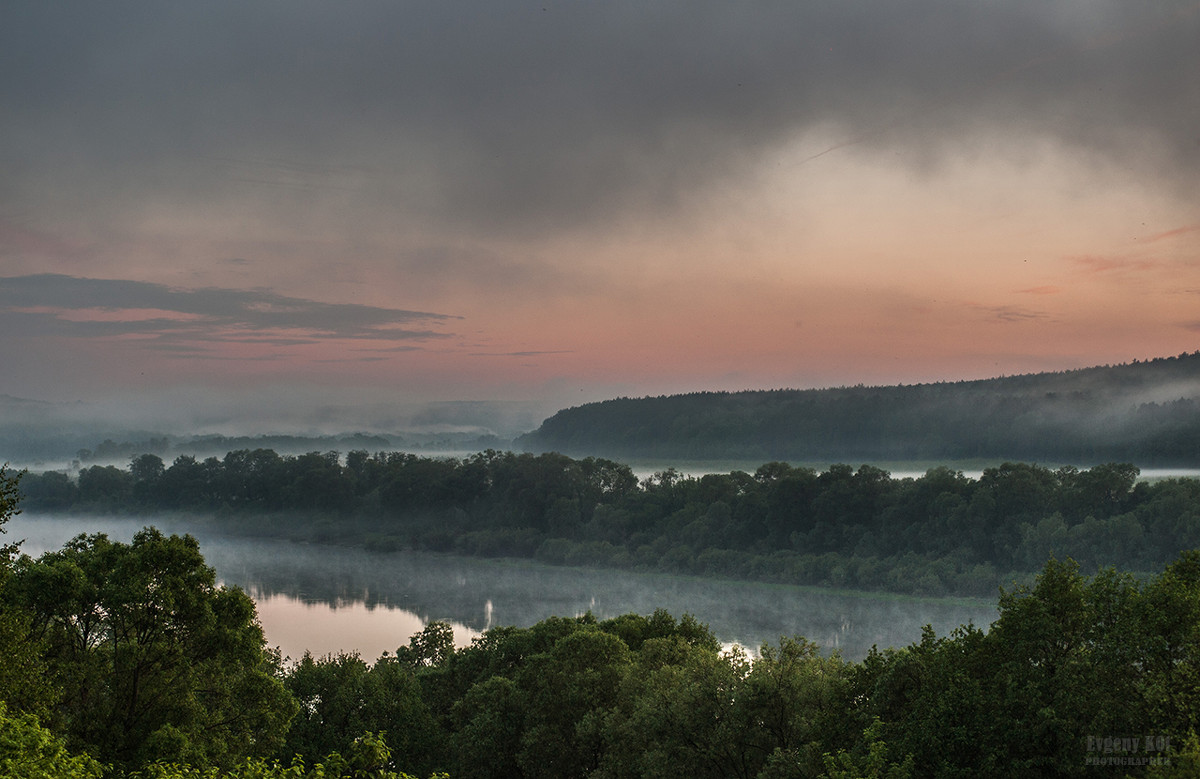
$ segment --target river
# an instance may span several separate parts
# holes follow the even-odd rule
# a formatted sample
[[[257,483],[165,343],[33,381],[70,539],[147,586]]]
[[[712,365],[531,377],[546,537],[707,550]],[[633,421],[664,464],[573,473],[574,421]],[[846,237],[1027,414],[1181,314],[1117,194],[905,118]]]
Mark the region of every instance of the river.
[[[996,616],[995,601],[976,599],[917,598],[657,574],[550,566],[528,561],[479,559],[411,552],[380,554],[358,549],[224,535],[203,524],[186,524],[164,519],[65,518],[23,514],[9,521],[6,541],[22,540],[21,551],[36,557],[80,533],[106,532],[112,540],[128,541],[137,530],[151,523],[165,532],[193,534],[221,583],[242,587],[254,599],[268,643],[295,660],[307,650],[316,655],[355,651],[369,661],[404,644],[430,620],[445,620],[453,626],[457,644],[464,645],[489,627],[500,625],[528,626],[551,615],[572,616],[591,611],[598,619],[665,608],[677,617],[687,612],[708,625],[721,642],[754,648],[783,636],[801,635],[854,661],[863,658],[872,646],[902,646],[919,640],[921,627],[930,623],[940,636],[967,622],[986,627]]]

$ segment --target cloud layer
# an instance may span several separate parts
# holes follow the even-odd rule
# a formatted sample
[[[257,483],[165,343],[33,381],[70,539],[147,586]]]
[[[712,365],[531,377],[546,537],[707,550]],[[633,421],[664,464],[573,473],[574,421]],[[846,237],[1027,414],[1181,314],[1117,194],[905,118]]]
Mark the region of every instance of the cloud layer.
[[[451,333],[430,329],[457,318],[448,315],[347,304],[331,304],[293,298],[264,291],[246,291],[214,288],[190,290],[137,281],[81,278],[58,274],[0,278],[0,322],[9,335],[78,338],[147,338],[150,348],[179,351],[200,350],[224,343],[288,346],[317,344],[325,340],[373,341],[380,348],[414,348],[407,344],[451,337]]]
[[[60,3],[13,0],[0,27],[0,319],[1,394],[73,400],[103,388],[113,394],[203,384],[217,397],[234,385],[263,392],[270,406],[280,393],[359,387],[372,399],[540,401],[572,404],[613,394],[950,379],[1115,362],[1195,349],[1194,290],[1200,287],[1200,78],[1200,3],[1195,0],[849,0],[845,2],[736,4],[711,0],[517,3],[353,0]]]
[[[70,201],[72,194],[42,190],[33,179],[94,194],[105,188],[111,206],[164,194],[193,203],[224,197],[338,203],[482,231],[540,231],[603,219],[631,209],[670,212],[699,188],[737,178],[766,150],[816,131],[846,145],[902,154],[916,165],[929,165],[948,146],[987,144],[1010,134],[1053,137],[1186,187],[1200,175],[1196,115],[1200,97],[1197,6],[1190,2],[1137,3],[1024,0],[988,3],[922,0],[740,6],[719,2],[494,4],[357,2],[351,7],[308,0],[279,4],[216,0],[204,3],[47,4],[31,1],[10,4],[0,40],[7,64],[0,72],[6,138],[4,199],[11,203],[32,191]]]

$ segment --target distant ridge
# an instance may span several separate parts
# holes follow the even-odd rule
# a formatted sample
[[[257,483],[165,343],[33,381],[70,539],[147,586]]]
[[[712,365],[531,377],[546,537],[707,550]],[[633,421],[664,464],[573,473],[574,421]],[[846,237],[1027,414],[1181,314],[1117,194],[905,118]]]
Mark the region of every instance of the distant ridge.
[[[667,458],[825,461],[973,459],[977,458],[1080,463],[1126,461],[1141,465],[1200,466],[1200,356],[1199,352],[1124,364],[978,380],[911,385],[838,387],[829,389],[710,392],[602,401],[560,411],[514,443],[527,451],[557,451],[574,456],[592,455],[621,458]]]
[[[47,401],[37,400],[14,396],[0,392],[0,409],[7,410],[43,409],[55,407],[56,404]]]

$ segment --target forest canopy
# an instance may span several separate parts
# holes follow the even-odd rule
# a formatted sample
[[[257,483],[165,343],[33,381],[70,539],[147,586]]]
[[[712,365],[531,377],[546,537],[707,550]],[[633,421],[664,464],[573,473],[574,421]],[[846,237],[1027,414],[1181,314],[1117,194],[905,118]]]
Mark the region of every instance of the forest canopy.
[[[704,625],[660,611],[647,615],[552,617],[529,627],[493,627],[466,647],[454,647],[450,626],[436,621],[372,663],[354,654],[303,658],[287,666],[267,649],[250,600],[239,590],[216,587],[194,540],[145,529],[128,545],[85,535],[35,560],[8,546],[0,557],[0,653],[26,673],[0,675],[0,771],[12,776],[171,779],[328,779],[452,777],[820,777],[1085,776],[1097,766],[1118,766],[1132,775],[1183,775],[1200,769],[1200,552],[1189,551],[1145,582],[1109,569],[1087,578],[1073,562],[1048,561],[1033,585],[1002,593],[997,621],[986,631],[968,624],[943,637],[928,629],[909,646],[872,651],[861,663],[848,662],[796,635],[765,644],[752,654],[740,648],[723,649]],[[16,506],[12,480],[0,473],[0,531]]]
[[[464,458],[430,458],[395,452],[331,452],[286,456],[262,449],[231,451],[223,459],[180,456],[170,466],[151,453],[133,458],[130,467],[91,466],[72,478],[62,473],[28,474],[22,483],[28,509],[44,513],[89,512],[149,515],[183,511],[237,533],[362,546],[380,552],[414,549],[478,556],[531,558],[554,564],[581,565],[936,595],[952,593],[991,596],[999,585],[1028,579],[1050,555],[1074,558],[1088,574],[1109,565],[1136,571],[1156,571],[1186,549],[1200,547],[1200,480],[1139,481],[1137,467],[1114,462],[1085,469],[1006,463],[985,469],[977,479],[941,466],[917,478],[897,478],[874,466],[835,465],[824,471],[772,461],[748,472],[684,476],[671,468],[639,481],[628,466],[607,459],[486,451]]]
[[[695,393],[669,396],[613,399],[560,411],[514,443],[520,449],[618,458],[787,460],[796,461],[960,460],[976,458],[1053,462],[1133,461],[1144,465],[1194,466],[1200,464],[1200,352],[1128,364],[972,381],[877,387],[860,386],[825,389]]]

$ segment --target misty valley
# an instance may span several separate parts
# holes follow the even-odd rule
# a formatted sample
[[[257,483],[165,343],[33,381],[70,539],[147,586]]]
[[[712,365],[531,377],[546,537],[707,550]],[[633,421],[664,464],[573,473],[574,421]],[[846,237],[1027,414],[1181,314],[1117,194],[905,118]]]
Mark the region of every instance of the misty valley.
[[[961,624],[989,625],[996,615],[995,602],[987,599],[901,597],[644,573],[623,574],[518,561],[494,561],[423,552],[372,553],[361,549],[219,535],[209,527],[166,519],[60,518],[23,514],[8,524],[11,538],[23,539],[22,552],[35,556],[59,548],[77,534],[102,532],[125,543],[148,523],[166,532],[194,534],[220,582],[241,587],[255,599],[268,643],[296,660],[309,650],[315,655],[357,652],[370,661],[405,644],[432,620],[448,621],[454,628],[456,644],[465,645],[491,627],[510,625],[527,627],[551,616],[576,616],[589,612],[603,620],[631,612],[648,614],[661,607],[674,614],[691,613],[725,645],[737,643],[751,651],[782,636],[803,635],[828,651],[836,649],[849,659],[862,659],[872,647],[902,646],[916,640],[927,623],[942,635]]]
[[[1200,777],[1200,0],[866,0],[862,2],[365,2],[221,0],[103,2],[6,0],[0,31],[0,779],[963,779],[967,777]]]
[[[0,759],[34,776],[145,779],[286,779],[453,777],[854,777],[1083,775],[1099,764],[1149,776],[1200,767],[1200,501],[1194,400],[1129,406],[1155,377],[1195,374],[1200,354],[1132,366],[955,386],[630,399],[564,411],[523,440],[549,436],[579,456],[550,451],[407,452],[373,436],[206,439],[150,438],[150,447],[106,441],[61,470],[2,471],[0,525],[10,542],[0,559]],[[860,465],[753,459],[759,450],[792,455],[767,439],[742,447],[735,438],[783,415],[808,453],[814,441],[898,457]],[[1081,466],[992,457],[1014,441]],[[1126,404],[1108,434],[1078,437],[1116,405]],[[627,461],[595,455],[629,446],[640,455]],[[939,427],[926,422],[948,408],[959,409]],[[977,422],[992,431],[973,450]]]
[[[179,456],[169,466],[155,454],[136,455],[128,468],[98,465],[82,469],[74,479],[59,471],[25,475],[21,482],[25,510],[38,513],[190,517],[226,534],[363,548],[378,553],[417,550],[484,558],[518,558],[552,564],[938,596],[994,596],[998,587],[1029,581],[1050,556],[1071,557],[1089,574],[1111,565],[1126,571],[1154,572],[1200,542],[1197,514],[1200,481],[1184,478],[1141,479],[1137,466],[1113,462],[1084,469],[1009,462],[983,469],[977,479],[941,465],[901,479],[876,466],[835,464],[822,471],[781,462],[764,463],[753,470],[688,476],[670,467],[639,481],[629,466],[602,458],[485,450],[462,458],[424,457],[402,452],[316,452],[295,456],[258,449],[230,451],[223,459]]]
[[[12,516],[19,499],[15,480],[5,477],[0,515],[26,554],[6,546],[0,578],[0,762],[16,776],[153,779],[329,779],[494,776],[887,777],[985,775],[1085,775],[1093,765],[1132,765],[1140,773],[1200,764],[1200,743],[1189,733],[1200,714],[1193,688],[1200,659],[1200,551],[1183,552],[1163,570],[1140,579],[1108,569],[1086,578],[1074,562],[1047,561],[1031,586],[1015,586],[994,602],[821,592],[779,585],[465,558],[443,553],[369,550],[342,545],[230,536],[193,518],[154,517],[169,535],[137,518]],[[340,632],[326,654],[284,657],[271,646],[306,646],[322,628]],[[382,652],[369,651],[368,632],[385,638]],[[280,638],[303,620],[298,638]]]
[[[747,470],[687,475],[669,467],[640,479],[628,465],[601,458],[486,450],[460,458],[358,450],[290,455],[260,449],[230,451],[222,458],[133,456],[129,465],[5,476],[6,529],[12,538],[0,586],[0,644],[15,657],[0,690],[24,718],[0,720],[53,747],[66,776],[191,777],[197,765],[235,777],[408,776],[647,776],[678,763],[687,776],[954,776],[962,772],[1079,774],[1102,756],[1077,734],[1146,732],[1161,749],[1143,767],[1200,762],[1200,744],[1188,738],[1200,718],[1200,697],[1191,691],[1200,656],[1200,479],[1157,476],[1147,481],[1133,464],[1110,463],[1084,468],[1005,462],[970,476],[942,465],[901,477],[873,465],[813,468],[772,461]],[[997,719],[1035,734],[1017,744],[996,729]]]

